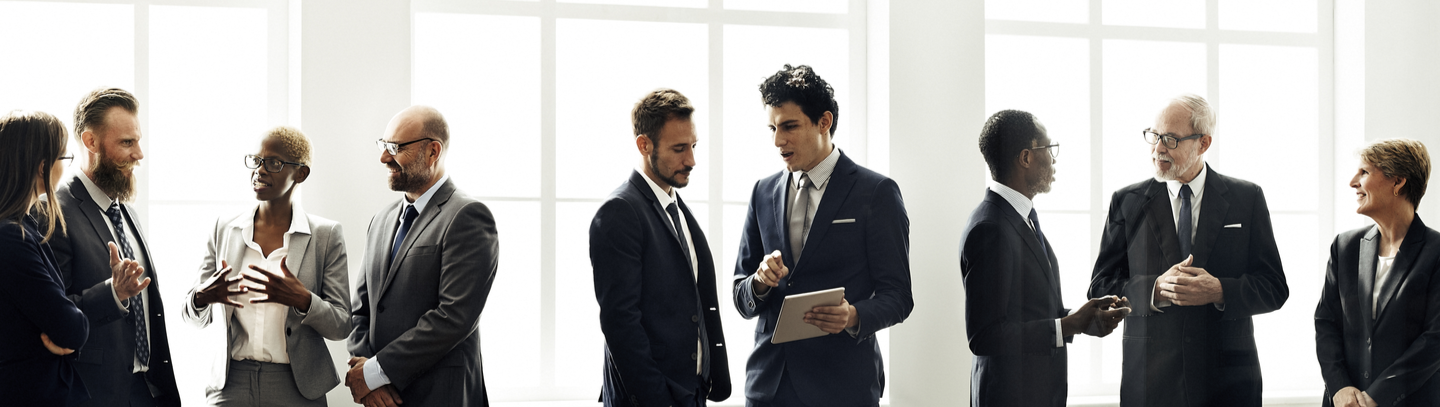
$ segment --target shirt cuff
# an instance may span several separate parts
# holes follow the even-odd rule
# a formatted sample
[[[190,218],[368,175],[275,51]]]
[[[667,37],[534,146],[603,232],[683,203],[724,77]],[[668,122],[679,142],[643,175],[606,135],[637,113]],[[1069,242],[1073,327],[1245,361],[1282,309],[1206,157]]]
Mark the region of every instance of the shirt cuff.
[[[368,358],[363,366],[363,370],[366,386],[372,391],[378,388],[391,383],[390,379],[385,374],[377,358]]]
[[[1161,307],[1168,307],[1174,304],[1170,301],[1161,299],[1157,301],[1157,298],[1152,296],[1152,300],[1149,306],[1152,311],[1157,312],[1163,313],[1164,311],[1160,310]],[[1158,277],[1156,281],[1157,288],[1159,283]]]
[[[1055,347],[1059,348],[1064,346],[1063,333],[1061,321],[1062,319],[1058,318],[1054,320],[1055,322],[1055,336],[1056,340],[1055,343]]]
[[[747,284],[751,284],[752,291],[757,299],[766,300],[774,289],[774,287],[767,289],[763,294],[758,290],[754,290],[754,283],[755,275],[752,274]]]
[[[112,296],[117,307],[122,311],[122,315],[128,314],[128,309],[125,303],[120,300],[113,286],[113,277],[112,279],[108,279],[104,282],[110,289]]]
[[[289,307],[292,313],[298,316],[303,320],[308,315],[308,311],[302,311],[297,307]],[[311,308],[313,309],[321,300],[318,295],[312,292],[311,295]]]
[[[857,338],[860,331],[860,323],[858,320],[854,327],[845,328],[845,332],[846,332],[853,338]]]

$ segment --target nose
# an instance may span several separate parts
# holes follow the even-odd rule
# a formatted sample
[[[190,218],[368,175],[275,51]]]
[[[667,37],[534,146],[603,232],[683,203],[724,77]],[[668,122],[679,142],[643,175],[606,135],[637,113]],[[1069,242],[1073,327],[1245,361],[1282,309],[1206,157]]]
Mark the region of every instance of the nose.
[[[134,152],[132,156],[134,160],[138,161],[144,159],[144,154],[138,142],[136,142]]]
[[[1359,174],[1356,174],[1349,182],[1349,187],[1353,188],[1358,190],[1360,187],[1360,185],[1358,181],[1359,177]]]
[[[387,150],[380,150],[380,162],[387,164],[394,161],[394,156],[390,155]]]

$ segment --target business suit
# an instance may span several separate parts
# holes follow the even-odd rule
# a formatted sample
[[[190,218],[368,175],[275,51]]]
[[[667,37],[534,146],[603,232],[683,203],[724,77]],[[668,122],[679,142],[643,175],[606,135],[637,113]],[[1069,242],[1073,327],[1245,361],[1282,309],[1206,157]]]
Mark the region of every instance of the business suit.
[[[320,398],[341,382],[324,339],[344,340],[350,332],[349,290],[347,260],[341,227],[338,223],[316,216],[303,214],[297,206],[294,211],[308,227],[289,236],[285,265],[311,293],[310,309],[302,316],[294,307],[286,311],[284,323],[285,348],[295,385],[304,398],[314,400]],[[183,319],[196,327],[203,328],[214,322],[217,317],[226,330],[227,342],[211,344],[213,355],[211,379],[206,388],[210,392],[224,391],[231,361],[230,352],[245,331],[234,318],[235,308],[219,304],[211,304],[198,309],[193,306],[196,293],[218,270],[221,259],[234,270],[226,278],[235,276],[247,265],[243,260],[247,251],[244,229],[252,227],[255,209],[238,215],[219,218],[209,239],[196,283],[187,294],[181,307]],[[282,270],[266,270],[279,275]]]
[[[78,174],[55,192],[68,226],[67,236],[57,236],[50,241],[62,275],[67,283],[66,293],[90,320],[90,334],[85,346],[74,353],[75,365],[92,397],[87,406],[123,406],[128,404],[135,384],[136,328],[127,311],[117,305],[114,291],[106,281],[112,277],[107,243],[119,243],[107,225],[109,221],[80,178],[85,174]],[[149,313],[143,316],[148,327],[149,358],[148,370],[144,375],[156,404],[160,406],[180,406],[180,400],[171,359],[158,277],[141,222],[127,204],[119,204],[120,212],[137,233],[126,232],[128,241],[133,243],[143,255],[145,276],[152,280],[144,292]]]
[[[1440,375],[1435,374],[1440,368],[1440,277],[1440,232],[1427,227],[1417,215],[1408,228],[1389,273],[1380,281],[1375,280],[1380,240],[1379,228],[1373,225],[1339,234],[1332,243],[1330,260],[1327,267],[1324,287],[1315,315],[1316,351],[1326,386],[1322,404],[1331,407],[1333,394],[1345,387],[1352,386],[1367,393],[1381,406],[1440,406]],[[1378,300],[1371,296],[1378,292]]]
[[[438,188],[426,207],[421,210],[391,261],[390,255],[404,201],[390,204],[372,219],[367,234],[367,250],[352,312],[353,330],[347,342],[351,355],[376,359],[407,406],[487,406],[488,402],[483,376],[480,348],[479,319],[495,277],[497,267],[498,245],[494,219],[486,205],[466,196],[448,178]]]
[[[675,194],[676,204],[692,239],[684,244],[694,251],[696,265],[682,246],[684,235],[678,235],[666,208],[662,207],[648,181],[637,171],[609,195],[592,220],[590,227],[590,254],[602,330],[606,339],[602,400],[606,406],[659,406],[684,405],[683,401],[706,397],[717,402],[726,399],[730,392],[730,379],[719,310],[713,258],[703,231],[686,205]]]
[[[1180,252],[1172,204],[1165,183],[1150,179],[1116,190],[1113,195],[1089,291],[1090,298],[1108,295],[1126,296],[1135,306],[1125,321],[1121,389],[1122,406],[1164,406],[1261,405],[1262,380],[1251,317],[1279,309],[1289,296],[1263,192],[1258,185],[1223,175],[1208,167],[1201,207],[1193,241],[1193,267],[1202,268],[1219,280],[1223,293],[1223,311],[1213,304],[1198,306],[1170,306],[1157,313],[1151,309],[1156,278],[1185,259]]]
[[[0,401],[9,405],[74,406],[88,399],[89,395],[73,364],[72,358],[54,355],[41,343],[40,334],[46,334],[56,346],[69,349],[82,348],[88,336],[89,322],[77,306],[65,295],[64,284],[49,246],[41,243],[42,236],[35,219],[27,215],[19,219],[0,219],[0,277],[6,282],[0,285],[0,344]]]
[[[746,398],[767,404],[774,398],[783,378],[789,382],[796,394],[811,406],[875,406],[883,391],[883,361],[873,334],[903,321],[914,307],[908,261],[908,220],[898,185],[891,179],[856,164],[836,148],[832,153],[840,155],[814,217],[798,263],[789,243],[787,212],[787,190],[791,173],[783,171],[759,180],[754,186],[746,216],[735,272],[734,297],[736,307],[744,318],[757,318],[754,349],[747,363]],[[858,331],[854,336],[846,332],[779,344],[770,343],[785,295],[810,292],[844,286],[846,299],[855,308],[859,318]],[[764,256],[778,249],[789,272],[763,299],[753,291],[753,276]]]
[[[971,406],[1064,406],[1067,392],[1067,355],[1065,347],[1057,347],[1056,319],[1069,314],[1062,304],[1058,264],[1048,238],[1042,242],[1010,202],[994,191],[987,191],[983,200],[971,214],[960,241],[960,262],[966,296],[966,327],[969,346],[975,357],[971,366]]]

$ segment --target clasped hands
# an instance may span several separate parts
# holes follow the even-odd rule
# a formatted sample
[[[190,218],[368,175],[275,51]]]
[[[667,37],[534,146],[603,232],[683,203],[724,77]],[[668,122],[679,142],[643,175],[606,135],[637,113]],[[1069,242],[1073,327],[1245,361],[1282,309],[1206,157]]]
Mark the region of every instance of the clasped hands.
[[[350,368],[347,372],[344,383],[350,389],[355,403],[364,405],[368,407],[396,407],[403,402],[393,384],[387,384],[371,390],[365,380],[363,368],[368,358],[364,357],[352,357],[348,362]]]
[[[1222,286],[1219,280],[1202,268],[1192,267],[1193,255],[1188,257],[1183,261],[1173,266],[1158,278],[1155,285],[1155,298],[1168,300],[1175,305],[1184,306],[1193,306],[1209,304],[1224,304]]]
[[[1111,296],[1091,299],[1069,315],[1061,318],[1062,335],[1069,336],[1082,333],[1088,335],[1099,337],[1104,337],[1111,333],[1130,312],[1128,298]]]
[[[843,298],[842,303],[836,306],[818,306],[805,313],[803,321],[807,323],[818,327],[825,332],[832,334],[839,333],[858,324],[859,320],[856,308]],[[754,275],[752,287],[757,294],[764,294],[774,287],[778,287],[779,281],[789,274],[789,270],[784,264],[779,250],[775,250],[763,258]]]
[[[276,303],[296,308],[302,312],[308,312],[312,299],[311,294],[285,265],[286,258],[282,257],[280,275],[252,264],[247,267],[261,275],[241,273],[235,277],[226,278],[231,269],[225,261],[221,260],[221,268],[195,294],[194,305],[198,308],[217,303],[243,308],[242,304],[230,297],[252,291],[265,295],[249,300],[249,303]],[[231,286],[245,280],[255,285]]]
[[[1355,387],[1348,386],[1339,390],[1333,395],[1332,400],[1334,407],[1374,407],[1378,404],[1371,396]]]

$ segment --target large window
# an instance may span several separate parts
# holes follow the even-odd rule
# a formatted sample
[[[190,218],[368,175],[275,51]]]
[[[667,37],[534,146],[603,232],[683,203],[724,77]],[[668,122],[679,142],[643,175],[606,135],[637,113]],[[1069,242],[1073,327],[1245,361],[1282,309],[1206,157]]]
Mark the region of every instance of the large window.
[[[623,182],[640,161],[633,145],[629,112],[635,102],[648,91],[663,87],[680,90],[697,108],[694,118],[700,138],[692,184],[679,191],[706,232],[714,259],[734,391],[725,405],[742,405],[746,360],[753,345],[754,320],[741,320],[729,296],[736,252],[750,190],[758,179],[783,169],[769,137],[757,88],[760,81],[786,64],[809,64],[835,87],[842,111],[836,144],[863,166],[872,154],[868,105],[866,2],[862,1],[718,1],[586,0],[533,2],[422,0],[413,3],[413,103],[437,106],[450,120],[453,143],[450,171],[462,189],[491,206],[503,237],[500,271],[481,323],[488,389],[495,401],[570,400],[593,402],[600,389],[604,340],[599,327],[588,249],[588,225],[603,198]],[[881,331],[881,349],[888,349],[888,333]]]
[[[1205,157],[1214,171],[1253,182],[1264,188],[1290,291],[1289,300],[1281,310],[1254,318],[1267,399],[1311,400],[1322,388],[1312,340],[1296,333],[1313,332],[1313,305],[1318,301],[1326,249],[1335,232],[1356,226],[1336,224],[1335,206],[1335,164],[1335,151],[1355,148],[1336,144],[1330,117],[1321,117],[1333,104],[1333,2],[1326,0],[1245,1],[1237,0],[1138,1],[987,0],[986,4],[986,104],[988,113],[1010,108],[1030,111],[1046,124],[1052,139],[1063,145],[1054,192],[1035,198],[1052,236],[1067,236],[1057,244],[1066,303],[1077,303],[1085,297],[1112,191],[1149,178],[1148,147],[1140,137],[1170,97],[1189,92],[1206,97],[1219,114],[1213,145]],[[1078,336],[1069,353],[1071,403],[1113,401],[1118,392],[1122,346],[1118,333],[1105,339]]]

